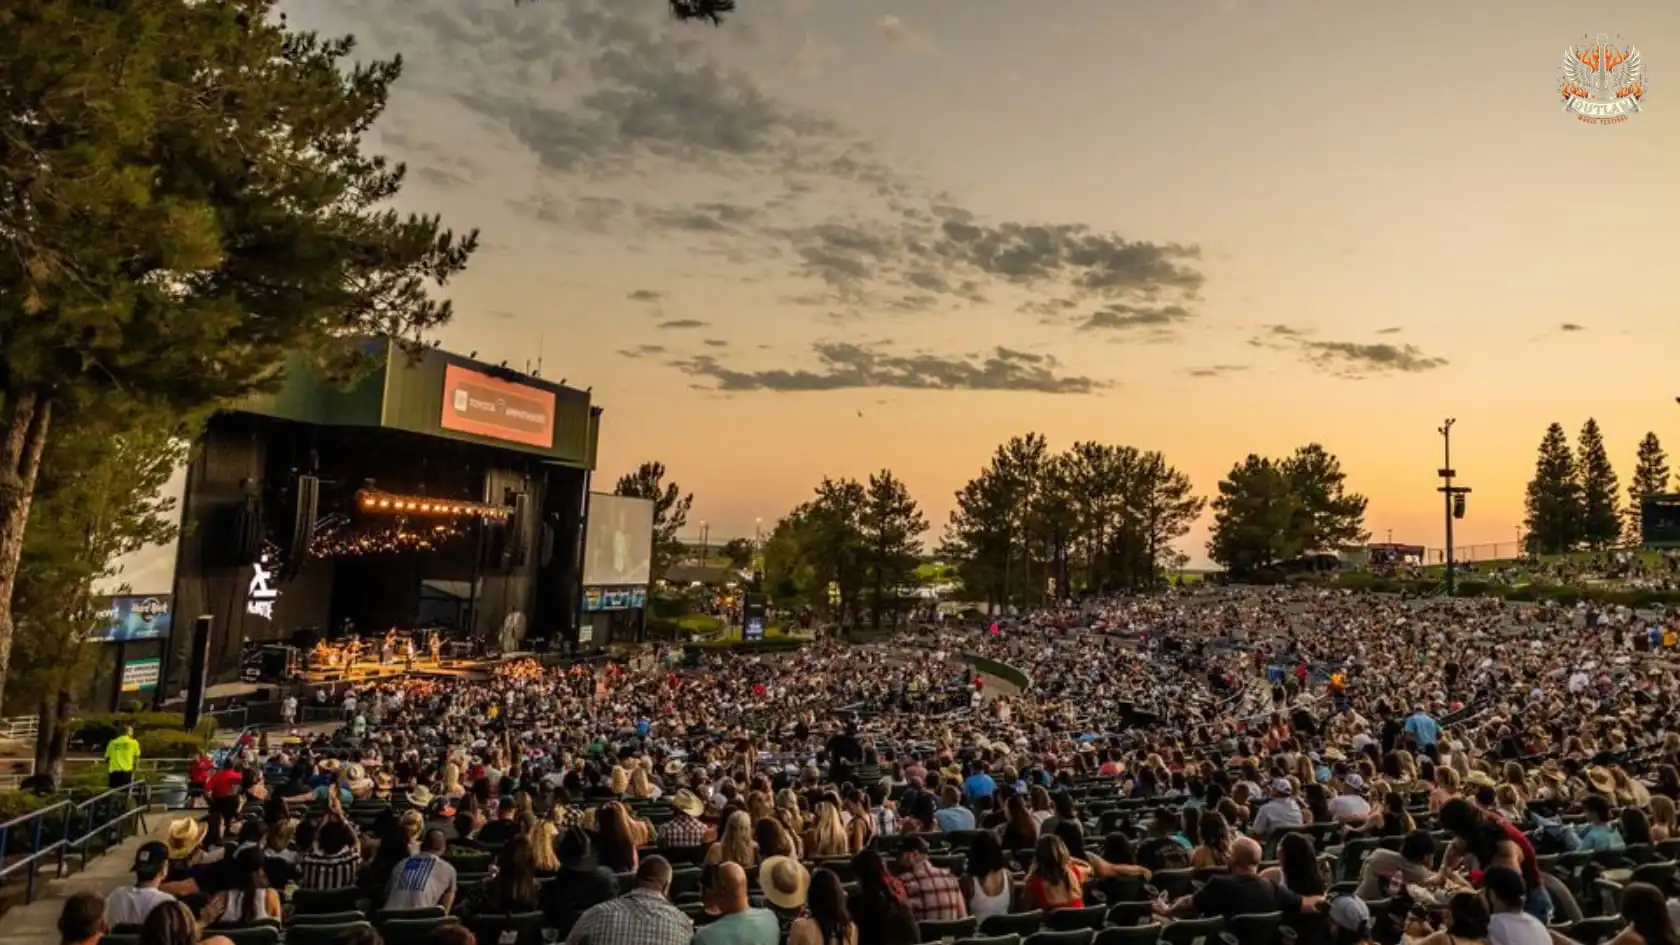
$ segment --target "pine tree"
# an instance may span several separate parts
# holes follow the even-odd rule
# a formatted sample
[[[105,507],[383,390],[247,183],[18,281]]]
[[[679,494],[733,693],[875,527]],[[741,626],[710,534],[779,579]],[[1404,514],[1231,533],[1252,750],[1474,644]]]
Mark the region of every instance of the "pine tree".
[[[1639,444],[1635,470],[1628,486],[1629,506],[1626,511],[1628,541],[1633,544],[1642,541],[1642,528],[1641,511],[1643,500],[1649,496],[1664,493],[1669,490],[1670,472],[1666,454],[1655,432],[1648,432]]]
[[[1584,514],[1580,485],[1576,475],[1575,460],[1561,424],[1553,422],[1548,428],[1539,448],[1535,474],[1526,489],[1526,529],[1529,552],[1536,554],[1558,554],[1569,550],[1581,540]]]
[[[1581,539],[1597,549],[1614,545],[1621,530],[1619,495],[1619,484],[1604,443],[1602,433],[1595,419],[1589,418],[1583,426],[1577,441],[1576,471],[1579,478],[1582,509]]]

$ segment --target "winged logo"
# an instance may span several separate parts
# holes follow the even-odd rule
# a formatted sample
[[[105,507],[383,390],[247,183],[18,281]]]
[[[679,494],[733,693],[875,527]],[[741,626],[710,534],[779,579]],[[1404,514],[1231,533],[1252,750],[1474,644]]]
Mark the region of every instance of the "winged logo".
[[[1594,39],[1585,39],[1566,48],[1561,59],[1559,89],[1565,112],[1573,112],[1582,121],[1605,124],[1621,122],[1642,110],[1645,91],[1645,68],[1642,55],[1637,47],[1612,41],[1606,34],[1600,34]]]

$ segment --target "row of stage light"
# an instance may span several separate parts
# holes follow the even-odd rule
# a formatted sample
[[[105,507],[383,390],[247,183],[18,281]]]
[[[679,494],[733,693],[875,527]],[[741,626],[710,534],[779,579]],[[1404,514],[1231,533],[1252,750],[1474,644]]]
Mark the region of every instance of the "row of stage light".
[[[361,512],[372,514],[413,515],[426,515],[444,517],[474,517],[498,520],[506,520],[514,511],[511,507],[416,496],[408,496],[363,489],[357,493],[357,506]]]

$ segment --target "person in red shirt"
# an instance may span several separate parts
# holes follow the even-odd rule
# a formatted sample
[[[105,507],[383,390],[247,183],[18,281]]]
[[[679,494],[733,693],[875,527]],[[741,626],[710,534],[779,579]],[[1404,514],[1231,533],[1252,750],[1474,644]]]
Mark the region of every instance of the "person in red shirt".
[[[206,787],[211,810],[221,813],[225,819],[231,819],[238,816],[244,779],[243,771],[231,765],[214,772],[209,778]]]
[[[195,799],[205,797],[208,782],[214,767],[208,754],[200,749],[188,769],[189,799]]]

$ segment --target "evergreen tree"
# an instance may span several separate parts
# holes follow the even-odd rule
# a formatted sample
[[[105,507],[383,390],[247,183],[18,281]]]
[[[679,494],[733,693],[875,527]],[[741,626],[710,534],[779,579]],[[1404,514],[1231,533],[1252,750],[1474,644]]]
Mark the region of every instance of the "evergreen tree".
[[[1597,549],[1614,545],[1621,532],[1619,485],[1599,428],[1595,419],[1589,418],[1581,429],[1577,443],[1576,472],[1579,478],[1581,502],[1581,539]]]
[[[859,523],[864,552],[863,563],[869,595],[869,612],[872,629],[879,630],[889,609],[896,623],[900,601],[899,588],[913,584],[921,550],[920,537],[928,528],[926,520],[904,483],[886,469],[869,477]]]
[[[380,333],[414,344],[448,320],[451,309],[429,292],[461,270],[476,247],[476,234],[458,240],[433,217],[405,216],[392,210],[405,170],[363,150],[363,137],[384,110],[401,61],[356,61],[354,41],[289,30],[275,0],[231,2],[9,0],[0,11],[0,299],[0,682],[10,665],[19,559],[54,418],[86,399],[117,393],[185,417],[280,383],[287,358],[296,353],[332,370],[367,366],[361,340]]]
[[[651,578],[658,581],[682,553],[682,545],[676,534],[686,525],[693,500],[693,493],[683,493],[678,483],[665,481],[667,471],[661,462],[643,462],[636,470],[623,476],[616,482],[614,495],[645,499],[653,502],[653,522]]]
[[[1321,445],[1314,443],[1299,448],[1292,456],[1277,465],[1297,499],[1289,541],[1304,551],[1330,552],[1340,548],[1365,542],[1370,537],[1363,524],[1368,501],[1363,495],[1346,492],[1345,476],[1337,457],[1327,452]]]
[[[1669,492],[1670,472],[1666,454],[1655,432],[1648,432],[1639,444],[1635,470],[1628,486],[1629,504],[1627,511],[1627,536],[1630,543],[1637,543],[1643,540],[1641,513],[1642,503],[1646,497]]]
[[[1252,454],[1237,464],[1218,485],[1218,493],[1212,501],[1215,518],[1208,545],[1209,556],[1237,578],[1246,577],[1298,555],[1306,548],[1301,542],[1304,531],[1295,525],[1301,513],[1301,500],[1291,487],[1288,475],[1271,460]]]
[[[1534,554],[1555,554],[1569,551],[1582,540],[1584,511],[1575,460],[1561,424],[1553,422],[1548,428],[1539,447],[1535,475],[1526,488],[1526,517],[1527,551]]]

